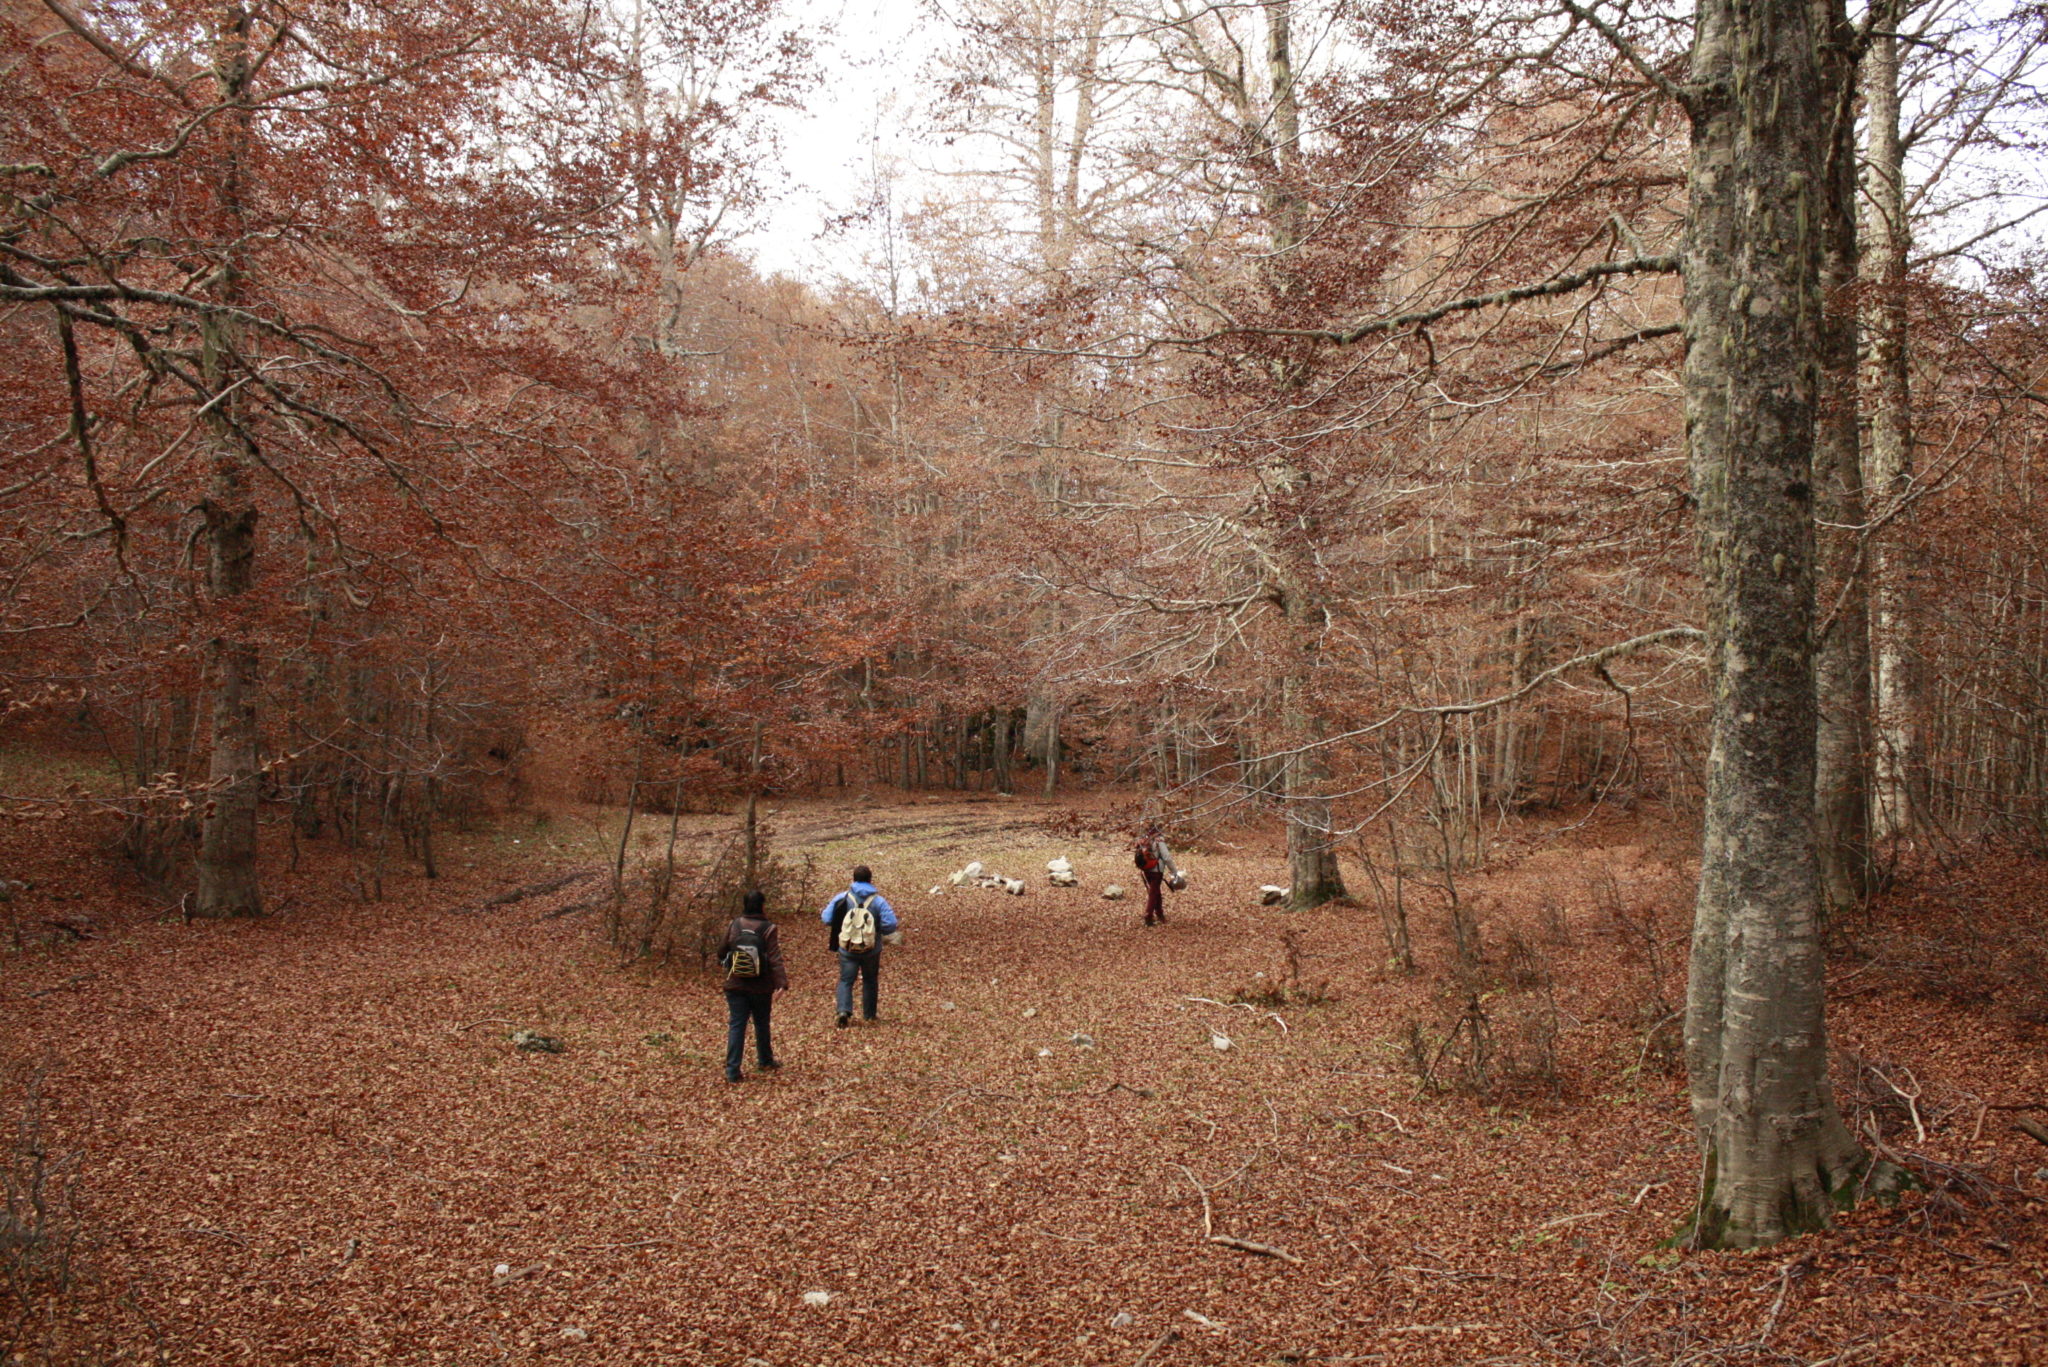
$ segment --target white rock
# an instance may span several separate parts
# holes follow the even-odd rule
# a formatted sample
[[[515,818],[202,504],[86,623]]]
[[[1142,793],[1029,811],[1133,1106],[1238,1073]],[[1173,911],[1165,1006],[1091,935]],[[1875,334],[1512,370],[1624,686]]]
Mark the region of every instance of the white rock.
[[[976,878],[984,872],[984,866],[978,859],[966,865],[962,872],[963,876],[968,879]]]
[[[1031,1007],[1024,1010],[1022,1014],[1022,1019],[1033,1019],[1039,1014],[1037,1008]]]
[[[964,871],[956,871],[948,876],[948,883],[954,886],[960,886],[966,883],[968,880],[967,876]]]
[[[944,895],[944,885],[934,885],[930,890],[928,895],[935,896]]]
[[[1077,886],[1079,881],[1077,876],[1071,870],[1053,872],[1048,875],[1049,882],[1054,886],[1065,887]]]
[[[939,1008],[943,1011],[953,1011],[957,1009],[956,1004],[950,1001],[942,1001]]]
[[[1001,885],[1006,893],[1015,896],[1023,896],[1026,891],[1026,886],[1022,879],[1006,879],[1001,880]]]
[[[1046,1058],[1051,1056],[1052,1052],[1050,1048],[1040,1048],[1037,1052],[1037,1057],[1042,1058]]]
[[[1073,867],[1068,859],[1063,855],[1048,862],[1046,867],[1049,873],[1056,874],[1071,873]]]
[[[1120,1311],[1110,1319],[1109,1326],[1113,1329],[1125,1329],[1135,1322],[1135,1317],[1126,1311]]]
[[[1289,888],[1275,885],[1263,885],[1260,890],[1261,896],[1261,905],[1276,905],[1285,901],[1289,893]]]
[[[823,1290],[811,1290],[803,1293],[802,1300],[808,1306],[815,1308],[822,1308],[828,1306],[832,1298],[830,1292]]]
[[[1126,894],[1125,888],[1119,884],[1112,883],[1104,887],[1101,893],[1102,899],[1114,901],[1123,899]]]
[[[501,1278],[509,1275],[512,1269],[508,1263],[501,1263],[495,1266],[494,1270],[494,1275]]]
[[[566,1326],[560,1332],[559,1336],[564,1342],[573,1343],[582,1343],[587,1341],[589,1337],[588,1331],[576,1326]]]
[[[1229,1050],[1232,1046],[1232,1040],[1228,1037],[1211,1029],[1211,1043],[1213,1048],[1220,1052]]]

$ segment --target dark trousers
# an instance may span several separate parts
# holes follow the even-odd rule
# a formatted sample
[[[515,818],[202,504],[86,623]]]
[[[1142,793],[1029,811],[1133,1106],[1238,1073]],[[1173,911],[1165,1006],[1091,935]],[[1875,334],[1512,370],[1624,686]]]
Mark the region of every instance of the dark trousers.
[[[1164,921],[1162,888],[1163,872],[1144,872],[1143,876],[1146,884],[1147,894],[1145,913],[1145,924]]]
[[[839,954],[840,969],[836,995],[837,1012],[842,1016],[850,1016],[852,1012],[852,988],[857,975],[862,981],[862,1016],[873,1021],[877,1015],[878,979],[881,946],[877,946],[871,950],[857,954],[842,950]]]
[[[765,1065],[774,1061],[771,1037],[772,992],[760,992],[727,990],[725,994],[728,1006],[729,1025],[725,1067],[729,1074],[739,1072],[742,1062],[748,1022],[753,1021],[758,1062]]]

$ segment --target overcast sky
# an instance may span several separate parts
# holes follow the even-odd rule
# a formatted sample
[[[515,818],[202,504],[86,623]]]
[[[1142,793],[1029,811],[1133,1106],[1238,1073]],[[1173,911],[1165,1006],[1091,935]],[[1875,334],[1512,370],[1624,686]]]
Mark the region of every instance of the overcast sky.
[[[908,155],[910,126],[919,116],[923,96],[919,77],[931,55],[935,33],[915,0],[791,0],[790,13],[818,42],[821,80],[804,98],[804,108],[781,115],[782,170],[788,178],[787,193],[771,206],[760,225],[740,235],[737,243],[766,272],[779,272],[821,282],[853,269],[851,258],[864,245],[843,235],[819,238],[827,220],[854,207],[877,159]]]

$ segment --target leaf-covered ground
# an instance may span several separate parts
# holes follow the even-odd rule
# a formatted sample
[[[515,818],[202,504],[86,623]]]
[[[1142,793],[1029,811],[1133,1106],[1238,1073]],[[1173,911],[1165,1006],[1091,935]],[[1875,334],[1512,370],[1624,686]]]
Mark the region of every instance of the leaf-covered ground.
[[[475,911],[496,893],[601,861],[594,844],[526,825],[466,837],[447,854],[447,878],[387,877],[384,903],[359,902],[341,852],[316,846],[270,884],[284,911],[259,924],[204,925],[169,919],[103,857],[99,830],[20,824],[0,832],[0,871],[35,884],[0,911],[0,1117],[12,1137],[32,1083],[44,1097],[40,1135],[14,1139],[8,1171],[25,1184],[36,1142],[56,1161],[45,1227],[76,1230],[68,1285],[0,1281],[0,1341],[20,1364],[909,1364],[2048,1362],[2046,1150],[2013,1130],[2015,1117],[2048,1117],[2045,870],[1989,858],[1918,876],[1846,936],[1834,968],[1840,1091],[1856,1122],[1922,1162],[1932,1188],[1829,1232],[1749,1256],[1664,1254],[1698,1178],[1666,1015],[1681,1001],[1687,889],[1683,836],[1599,819],[1564,837],[1496,848],[1494,872],[1459,881],[1480,912],[1486,967],[1455,978],[1440,891],[1407,885],[1422,973],[1393,975],[1371,906],[1287,916],[1255,905],[1255,887],[1283,873],[1269,839],[1240,834],[1188,852],[1192,886],[1149,931],[1136,901],[1101,901],[1104,882],[1133,882],[1119,844],[1050,836],[1035,803],[791,804],[777,819],[785,853],[809,846],[834,875],[865,859],[903,914],[909,943],[887,953],[879,1027],[835,1029],[831,962],[812,911],[783,918],[794,987],[775,1009],[782,1071],[722,1081],[723,1000],[697,966],[620,966],[589,913],[549,917],[594,884]],[[1031,881],[1026,897],[931,887],[973,857]],[[521,1053],[506,1037],[524,1026],[564,1040],[564,1054]],[[1047,887],[1045,860],[1071,856],[1084,886]]]

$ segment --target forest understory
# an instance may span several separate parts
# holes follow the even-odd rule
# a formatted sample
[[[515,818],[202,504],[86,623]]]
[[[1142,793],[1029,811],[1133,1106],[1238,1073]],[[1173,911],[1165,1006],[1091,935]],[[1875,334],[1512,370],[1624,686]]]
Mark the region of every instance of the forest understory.
[[[122,873],[89,823],[0,826],[5,865],[31,886],[7,905],[0,1042],[9,1202],[38,1238],[0,1245],[0,1362],[23,1364],[958,1363],[2048,1363],[2048,1151],[2015,1127],[2047,1110],[2048,865],[1983,851],[1909,870],[1868,914],[1835,930],[1829,982],[1837,1093],[1854,1128],[1927,1183],[1893,1208],[1865,1204],[1831,1230],[1746,1255],[1665,1250],[1699,1191],[1673,1015],[1683,1000],[1695,833],[1647,814],[1597,810],[1569,831],[1509,830],[1458,891],[1480,926],[1481,962],[1457,969],[1443,890],[1407,884],[1419,972],[1395,974],[1370,904],[1288,913],[1255,904],[1286,864],[1277,831],[1228,831],[1185,851],[1191,882],[1160,929],[1140,926],[1142,900],[1103,901],[1105,883],[1134,883],[1116,836],[1069,837],[1088,817],[1044,799],[874,797],[787,802],[768,818],[781,858],[815,857],[818,902],[854,862],[870,863],[903,916],[908,942],[885,957],[880,1025],[835,1029],[831,962],[814,909],[778,907],[793,985],[774,1015],[781,1071],[722,1081],[723,1003],[698,962],[622,963],[588,908],[618,814],[599,808],[515,817],[445,839],[442,878],[387,873],[381,903],[357,898],[346,852],[318,841],[273,880],[275,915],[255,921],[189,924]],[[1025,897],[938,885],[972,858],[1031,883]],[[732,830],[732,817],[684,817],[689,849]],[[1064,853],[1083,885],[1047,887],[1044,862]],[[521,1028],[562,1041],[559,1055],[516,1049]],[[507,898],[585,868],[591,879]]]

